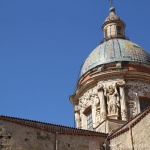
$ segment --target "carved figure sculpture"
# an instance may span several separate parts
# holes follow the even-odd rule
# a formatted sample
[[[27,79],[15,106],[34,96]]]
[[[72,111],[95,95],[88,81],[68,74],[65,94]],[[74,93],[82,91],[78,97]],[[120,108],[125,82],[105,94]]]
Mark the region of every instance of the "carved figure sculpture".
[[[119,96],[117,90],[115,86],[113,87],[111,84],[108,88],[108,90],[107,94],[106,94],[105,94],[107,98],[108,113],[108,115],[115,114],[119,115],[118,114],[118,108],[120,107],[119,100]],[[106,89],[105,92],[106,93]]]

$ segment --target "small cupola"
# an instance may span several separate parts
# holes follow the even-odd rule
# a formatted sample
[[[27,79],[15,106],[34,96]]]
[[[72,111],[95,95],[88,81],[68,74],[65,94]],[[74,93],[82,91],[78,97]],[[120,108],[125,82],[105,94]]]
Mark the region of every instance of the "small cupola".
[[[113,7],[110,8],[110,13],[108,17],[106,19],[102,26],[102,29],[104,33],[104,39],[107,40],[114,38],[118,38],[125,39],[125,29],[126,25],[125,24],[121,19],[121,18],[116,15],[115,12],[115,8]]]

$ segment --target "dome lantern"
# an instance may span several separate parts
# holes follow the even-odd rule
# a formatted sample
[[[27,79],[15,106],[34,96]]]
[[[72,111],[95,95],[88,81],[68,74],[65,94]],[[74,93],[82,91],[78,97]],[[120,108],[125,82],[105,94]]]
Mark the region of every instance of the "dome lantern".
[[[102,26],[102,29],[104,33],[104,37],[105,41],[106,41],[113,38],[118,38],[125,39],[125,29],[126,25],[125,24],[120,17],[117,16],[115,12],[115,8],[113,7],[110,8],[110,13],[108,17],[106,19]]]

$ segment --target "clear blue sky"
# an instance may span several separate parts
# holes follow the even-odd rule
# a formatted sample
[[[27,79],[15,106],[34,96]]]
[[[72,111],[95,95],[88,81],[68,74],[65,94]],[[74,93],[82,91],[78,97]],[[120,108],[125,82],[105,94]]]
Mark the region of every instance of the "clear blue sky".
[[[108,15],[109,5],[108,0],[29,0],[0,0],[0,103],[0,114],[10,116],[41,121],[69,126],[74,126],[73,113],[73,108],[69,101],[69,95],[73,94],[79,71],[81,65],[89,54],[100,42],[103,36],[101,29],[101,26],[103,22]],[[149,0],[114,0],[117,14],[122,18],[127,25],[126,29],[131,40],[141,46],[146,50],[150,52],[150,44],[149,40],[150,28],[150,14],[149,10],[150,2]]]

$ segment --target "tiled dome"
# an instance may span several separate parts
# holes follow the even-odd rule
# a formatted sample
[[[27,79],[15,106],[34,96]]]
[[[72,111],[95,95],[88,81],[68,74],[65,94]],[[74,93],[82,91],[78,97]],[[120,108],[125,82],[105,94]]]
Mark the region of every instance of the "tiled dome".
[[[122,39],[111,39],[101,44],[94,49],[85,61],[81,69],[80,76],[81,76],[88,71],[93,68],[99,65],[105,64],[113,62],[127,61],[132,62],[137,62],[150,65],[150,55],[142,48],[136,44],[128,40]]]

